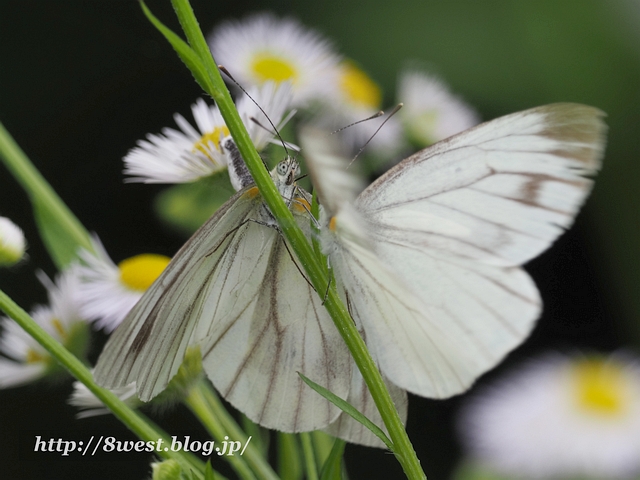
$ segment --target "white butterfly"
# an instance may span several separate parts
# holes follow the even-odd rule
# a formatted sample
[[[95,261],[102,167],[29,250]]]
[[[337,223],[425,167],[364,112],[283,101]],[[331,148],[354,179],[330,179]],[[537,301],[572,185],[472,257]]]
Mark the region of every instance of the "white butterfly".
[[[325,242],[342,293],[384,375],[393,383],[388,386],[402,417],[406,416],[406,389],[425,396],[445,397],[463,390],[526,337],[540,309],[536,287],[518,266],[541,251],[569,224],[592,184],[584,176],[596,171],[603,148],[604,126],[596,109],[573,105],[553,105],[511,115],[485,124],[437,144],[405,160],[365,190],[350,206],[348,192],[354,189],[342,170],[328,164],[323,145],[308,145],[317,165],[312,168],[325,205],[333,216]],[[225,399],[253,420],[267,427],[293,432],[323,428],[345,439],[369,445],[380,445],[376,438],[301,382],[298,371],[348,401],[380,425],[380,417],[345,346],[316,293],[302,275],[263,200],[249,178],[239,171],[239,186],[243,187],[189,240],[108,341],[95,370],[96,381],[109,389],[136,382],[140,398],[145,402],[161,392],[176,372],[189,345],[200,345],[204,370]],[[308,194],[294,185],[297,163],[289,158],[274,169],[271,176],[309,239]]]
[[[519,266],[541,253],[570,225],[591,188],[590,176],[600,168],[606,128],[599,109],[575,104],[553,104],[509,115],[476,127],[438,143],[406,159],[378,179],[355,198],[356,181],[346,173],[344,161],[332,151],[329,137],[309,130],[301,141],[314,183],[330,219],[322,244],[334,269],[337,283],[347,293],[353,318],[366,335],[368,345],[383,374],[397,386],[425,397],[443,398],[465,391],[478,376],[494,366],[529,334],[542,308],[538,292],[530,277]]]

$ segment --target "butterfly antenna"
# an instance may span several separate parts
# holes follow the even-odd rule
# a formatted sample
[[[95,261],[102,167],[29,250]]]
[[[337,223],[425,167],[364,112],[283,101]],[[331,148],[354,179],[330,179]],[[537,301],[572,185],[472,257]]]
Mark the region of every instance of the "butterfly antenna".
[[[249,117],[249,120],[261,128],[273,135],[279,136],[278,132],[271,129],[267,127],[262,124],[254,117]],[[285,144],[293,151],[299,151],[299,147],[296,146],[288,142],[282,142]],[[292,115],[290,115],[285,118],[281,124],[282,125],[286,124]],[[295,114],[296,112],[294,109],[293,113]],[[282,140],[282,138],[279,139]],[[286,151],[286,146],[285,149]]]
[[[332,135],[340,132],[346,129],[361,123],[377,118],[385,114],[382,110],[369,117],[357,121],[342,127],[330,133]]]
[[[351,165],[358,157],[363,151],[368,144],[372,141],[375,136],[382,128],[390,118],[394,115],[403,107],[403,103],[399,103],[391,112],[370,137],[359,150],[349,164],[347,167],[348,169]],[[375,116],[371,118],[376,118]]]
[[[223,72],[237,87],[241,89],[244,94],[254,103],[265,116],[269,122],[278,138],[279,138],[287,155],[290,156],[289,152],[285,144],[285,142],[281,136],[278,130],[264,110],[247,91],[244,87],[241,86],[239,82],[235,80],[235,79],[226,68],[222,65],[218,65],[219,70]]]

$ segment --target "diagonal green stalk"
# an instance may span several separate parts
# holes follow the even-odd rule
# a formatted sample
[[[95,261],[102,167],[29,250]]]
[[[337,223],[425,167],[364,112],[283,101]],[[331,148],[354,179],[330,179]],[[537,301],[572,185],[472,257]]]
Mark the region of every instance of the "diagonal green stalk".
[[[35,209],[46,208],[46,214],[52,216],[52,221],[56,223],[62,231],[67,242],[71,243],[69,252],[75,252],[81,247],[93,252],[93,249],[89,234],[84,227],[31,162],[24,152],[0,122],[0,156],[8,169],[28,194]],[[53,255],[60,268],[66,266],[59,264],[70,261],[69,255],[63,258]]]
[[[191,390],[185,399],[187,405],[201,421],[217,442],[223,441],[225,435],[247,446],[242,457],[235,456],[228,459],[239,458],[254,472],[257,477],[263,480],[278,480],[278,477],[266,460],[225,408],[215,392],[205,380],[201,379]],[[246,471],[241,472],[236,470],[242,478],[255,478],[252,473],[248,476]]]
[[[208,75],[204,83],[208,93],[213,97],[237,146],[243,157],[263,198],[279,224],[283,234],[295,252],[316,291],[324,293],[328,281],[325,272],[301,230],[297,225],[263,165],[244,125],[240,118],[226,86],[223,81],[188,0],[171,0],[191,48],[197,53]],[[394,446],[394,452],[408,478],[414,480],[426,478],[419,461],[380,373],[377,368],[355,326],[347,310],[334,287],[329,290],[325,306],[348,347],[363,376],[392,439]]]
[[[161,437],[167,445],[172,441],[169,436],[141,415],[130,408],[112,392],[102,388],[95,384],[92,374],[86,366],[52,337],[6,294],[0,290],[0,309],[19,324],[22,328],[40,344],[76,378],[80,381],[113,412],[115,416],[142,440],[157,442]],[[190,453],[166,451],[160,449],[156,454],[164,458],[174,458],[186,472],[193,470],[200,479],[204,468],[203,462]]]

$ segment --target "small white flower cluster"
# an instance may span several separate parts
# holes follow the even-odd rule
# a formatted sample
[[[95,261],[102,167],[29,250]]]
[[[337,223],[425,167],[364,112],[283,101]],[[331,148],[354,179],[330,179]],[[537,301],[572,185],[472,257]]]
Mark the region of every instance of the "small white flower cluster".
[[[640,473],[640,358],[618,353],[608,357],[598,355],[577,357],[554,354],[547,355],[532,362],[479,392],[462,411],[460,429],[463,440],[476,463],[506,478],[533,479],[567,479],[571,478],[608,479],[636,479]]]
[[[341,57],[326,38],[295,20],[262,13],[240,21],[225,22],[209,36],[209,44],[216,62],[223,65],[264,111],[279,130],[296,110],[304,110],[305,119],[332,131],[374,115],[382,109],[383,93],[379,86],[352,61]],[[344,140],[355,151],[373,137],[367,151],[376,156],[390,158],[406,147],[406,138],[422,148],[478,124],[477,113],[451,93],[443,82],[428,74],[413,68],[400,74],[397,101],[405,104],[397,116],[359,124],[346,130]],[[229,133],[217,107],[207,105],[201,98],[191,107],[197,130],[181,114],[174,117],[180,129],[164,128],[161,134],[150,134],[126,155],[124,173],[130,176],[129,181],[152,183],[187,183],[226,169],[229,154],[221,147],[222,141]],[[238,91],[237,108],[257,149],[261,151],[269,142],[274,143],[274,133],[264,115],[246,95]]]

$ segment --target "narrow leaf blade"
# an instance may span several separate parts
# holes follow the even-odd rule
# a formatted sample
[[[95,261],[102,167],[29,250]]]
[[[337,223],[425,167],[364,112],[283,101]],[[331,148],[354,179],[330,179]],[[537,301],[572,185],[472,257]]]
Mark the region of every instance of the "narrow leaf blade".
[[[322,396],[370,430],[392,451],[395,451],[393,444],[382,429],[381,429],[349,403],[342,399],[325,388],[317,384],[299,372],[298,374],[306,384]]]

